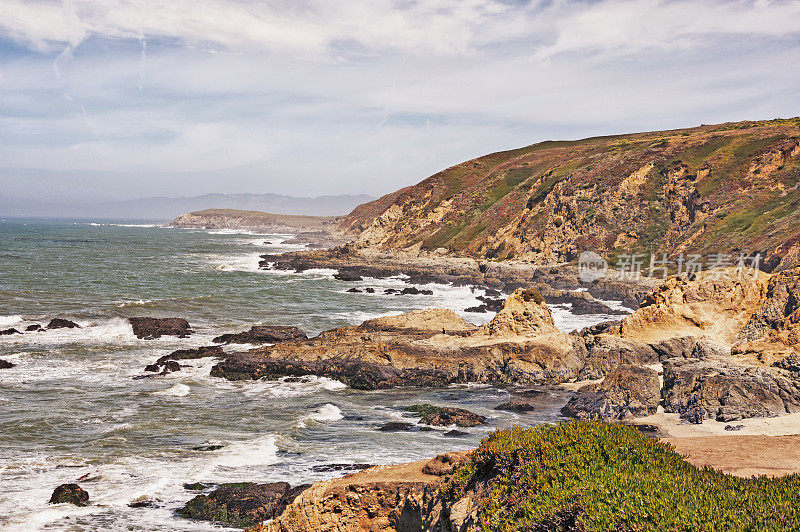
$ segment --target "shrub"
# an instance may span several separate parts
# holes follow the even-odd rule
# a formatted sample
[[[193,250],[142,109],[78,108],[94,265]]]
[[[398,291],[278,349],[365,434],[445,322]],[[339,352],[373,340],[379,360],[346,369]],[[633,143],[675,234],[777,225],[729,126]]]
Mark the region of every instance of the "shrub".
[[[571,421],[528,429],[516,428],[493,432],[473,454],[469,464],[458,472],[448,487],[450,497],[460,497],[477,483],[488,483],[490,493],[482,497],[479,515],[483,530],[510,531],[544,530],[556,518],[577,521],[575,529],[590,531],[619,530],[783,530],[800,528],[800,476],[739,478],[707,468],[698,468],[683,460],[670,445],[645,438],[634,428],[595,421]]]

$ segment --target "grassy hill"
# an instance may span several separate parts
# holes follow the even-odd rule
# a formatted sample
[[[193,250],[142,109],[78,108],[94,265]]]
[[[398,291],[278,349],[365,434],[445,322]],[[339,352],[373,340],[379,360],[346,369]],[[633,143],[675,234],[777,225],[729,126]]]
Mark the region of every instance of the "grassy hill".
[[[607,256],[630,252],[764,252],[776,266],[782,257],[797,253],[800,240],[800,191],[797,186],[800,179],[800,118],[701,126],[687,129],[590,138],[572,141],[547,141],[522,148],[491,154],[448,168],[419,183],[360,206],[338,223],[338,227],[357,239],[359,246],[385,250],[435,250],[442,247],[452,254],[493,259],[522,259],[545,265],[573,261],[582,250],[593,250]]]

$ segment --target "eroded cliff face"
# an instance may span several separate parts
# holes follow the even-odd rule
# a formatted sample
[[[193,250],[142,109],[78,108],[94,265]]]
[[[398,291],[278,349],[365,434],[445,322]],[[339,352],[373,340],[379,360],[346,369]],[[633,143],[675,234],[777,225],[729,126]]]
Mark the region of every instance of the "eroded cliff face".
[[[730,124],[566,142],[547,142],[520,149],[488,155],[444,170],[420,183],[359,207],[336,224],[362,248],[384,251],[436,252],[490,259],[518,259],[544,265],[569,262],[586,249],[608,255],[625,252],[707,253],[740,250],[763,252],[768,268],[786,269],[798,264],[800,182],[800,119]]]

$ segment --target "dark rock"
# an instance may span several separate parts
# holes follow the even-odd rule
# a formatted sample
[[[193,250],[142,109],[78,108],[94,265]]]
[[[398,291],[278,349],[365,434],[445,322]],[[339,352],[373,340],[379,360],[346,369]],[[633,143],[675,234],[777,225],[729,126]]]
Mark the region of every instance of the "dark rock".
[[[357,288],[351,288],[346,291],[348,293],[362,293],[362,290]]]
[[[162,368],[162,372],[165,373],[171,372],[180,371],[182,368],[179,362],[171,360],[163,362]]]
[[[695,424],[702,424],[707,417],[707,412],[703,407],[699,406],[692,406],[684,409],[682,413],[681,412],[681,417],[690,423]]]
[[[131,508],[157,508],[160,506],[156,502],[149,499],[143,498],[145,499],[136,500],[131,502],[127,506]]]
[[[361,281],[364,279],[360,275],[350,272],[345,271],[341,271],[334,275],[334,278],[341,281],[352,282]]]
[[[737,431],[741,430],[745,426],[740,424],[741,425],[727,425],[723,428],[727,431]]]
[[[146,366],[145,365],[144,371],[153,372],[159,372],[161,367],[157,364],[150,364]]]
[[[243,380],[267,378],[272,379],[289,376],[298,377],[312,375],[340,380],[354,389],[369,390],[386,389],[400,386],[443,387],[453,382],[453,377],[443,371],[438,370],[416,369],[401,370],[389,365],[384,365],[353,359],[332,358],[313,361],[268,358],[256,353],[245,352],[229,354],[225,360],[214,366],[211,371],[211,376],[222,377],[231,380]]]
[[[2,335],[22,334],[20,331],[14,328],[8,328],[10,329],[0,330],[0,335]]]
[[[79,506],[87,506],[89,499],[89,494],[78,485],[76,484],[62,484],[55,489],[49,501],[50,504],[54,504],[67,503]]]
[[[587,327],[582,329],[579,334],[582,336],[588,336],[597,335],[601,334],[605,332],[611,332],[615,329],[619,327],[621,321],[617,320],[618,321],[607,321]]]
[[[650,415],[656,413],[660,399],[660,385],[657,371],[648,368],[624,364],[611,371],[600,384],[591,384],[579,389],[562,410],[564,416],[581,419],[602,419],[608,421],[626,419]]]
[[[369,294],[375,293],[375,289],[370,287],[369,287],[365,289],[366,294],[367,293],[371,293]]]
[[[389,288],[384,290],[384,294],[388,295],[393,294],[399,293],[399,290],[391,288]]]
[[[433,291],[426,289],[419,289],[416,287],[408,287],[401,290],[397,295],[433,295]]]
[[[136,337],[142,339],[154,339],[163,336],[176,336],[180,338],[184,338],[189,336],[193,332],[190,327],[188,321],[182,318],[163,318],[141,317],[134,317],[127,319],[132,326],[133,332]]]
[[[403,432],[412,431],[416,429],[416,425],[411,423],[405,422],[388,422],[383,425],[376,430],[383,432]]]
[[[40,324],[34,324],[27,326],[25,329],[26,332],[42,331],[44,330]]]
[[[472,427],[486,424],[487,419],[483,416],[468,411],[463,409],[450,407],[441,407],[429,404],[421,404],[407,407],[404,410],[421,416],[420,423],[436,426],[446,426],[455,425],[459,427]]]
[[[469,433],[453,429],[442,434],[445,437],[452,437],[450,438],[459,437],[464,437],[469,435]]]
[[[627,423],[628,425],[636,429],[643,434],[655,439],[659,439],[666,436],[657,425],[640,423]]]
[[[662,394],[665,411],[679,413],[683,419],[697,419],[699,410],[703,410],[703,416],[725,422],[754,417],[768,417],[800,411],[800,389],[797,382],[782,375],[776,370],[757,367],[748,367],[712,359],[669,359],[664,362],[664,380]]]
[[[184,483],[183,485],[184,489],[191,491],[202,491],[209,488],[213,486],[213,484],[197,482],[195,483]]]
[[[349,463],[345,464],[325,464],[312,466],[312,471],[317,472],[345,472],[358,471],[373,467],[373,464],[357,463]]]
[[[535,408],[530,404],[526,402],[518,400],[512,400],[501,404],[495,407],[495,410],[501,410],[506,411],[517,412],[521,413],[528,412],[535,410]]]
[[[267,520],[277,517],[300,493],[310,486],[302,485],[293,488],[286,482],[275,483],[259,484],[247,483],[223,484],[208,495],[199,495],[189,501],[182,509],[178,510],[178,514],[183,517],[222,523],[230,526],[243,528],[253,526]]]
[[[796,373],[800,371],[800,357],[794,355],[790,355],[782,359],[777,361],[773,363],[773,366],[783,369],[787,371]]]
[[[224,447],[223,445],[215,444],[211,444],[209,445],[204,445],[192,447],[192,450],[197,451],[203,451],[203,452],[220,450]]]
[[[571,313],[578,315],[600,314],[609,315],[622,315],[629,313],[625,311],[615,310],[603,303],[597,300],[582,298],[577,298],[572,301]]]
[[[78,324],[72,321],[65,319],[58,318],[54,318],[50,320],[47,326],[47,329],[72,328],[81,328]]]
[[[15,364],[3,359],[0,359],[0,369],[9,369],[15,366]]]
[[[225,353],[221,346],[203,346],[195,349],[185,349],[177,350],[167,355],[162,356],[157,360],[156,364],[160,365],[169,360],[182,360],[197,359],[207,357],[224,357]]]
[[[249,343],[254,344],[273,343],[277,343],[289,341],[300,341],[305,340],[309,337],[297,327],[290,326],[256,325],[258,326],[252,326],[250,330],[240,333],[224,334],[213,339],[214,343],[236,343],[240,344]]]

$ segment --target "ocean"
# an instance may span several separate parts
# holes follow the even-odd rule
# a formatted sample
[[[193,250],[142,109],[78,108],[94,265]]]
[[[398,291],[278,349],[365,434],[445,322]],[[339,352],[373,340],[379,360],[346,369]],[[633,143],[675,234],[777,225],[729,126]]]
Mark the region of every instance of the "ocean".
[[[391,464],[428,458],[445,451],[474,448],[487,433],[497,428],[558,421],[567,395],[557,391],[530,400],[537,409],[528,415],[493,410],[510,396],[505,390],[483,385],[460,385],[439,389],[353,390],[335,380],[314,377],[268,381],[232,382],[208,375],[215,359],[185,360],[190,367],[163,377],[135,380],[146,365],[177,349],[210,345],[214,335],[245,330],[255,324],[296,325],[311,335],[334,327],[355,324],[374,317],[430,307],[449,307],[473,323],[486,323],[493,314],[464,313],[485,291],[470,287],[426,285],[435,295],[383,295],[383,289],[408,287],[402,277],[346,282],[333,279],[334,270],[311,270],[300,273],[259,270],[258,255],[303,249],[285,242],[290,236],[238,231],[164,228],[154,224],[10,219],[0,221],[0,329],[24,327],[59,317],[75,321],[82,327],[0,337],[0,357],[17,365],[0,373],[0,530],[137,531],[169,530],[174,531],[227,530],[222,526],[179,518],[174,512],[194,496],[183,484],[244,481],[304,483],[342,475],[323,466],[331,464]],[[468,429],[466,437],[445,437],[445,431],[386,433],[375,430],[382,424],[407,418],[401,407],[423,402],[466,408],[490,418],[488,426]],[[184,317],[196,332],[188,338],[136,339],[126,319],[133,316]],[[88,507],[47,504],[54,487],[77,481],[91,496]],[[567,331],[610,319],[603,315],[572,316],[567,305],[551,306],[558,327]],[[353,287],[375,287],[375,294],[346,292]],[[128,505],[143,499],[152,503],[142,508]],[[195,450],[208,445],[222,447],[212,451]],[[226,351],[241,350],[250,346],[227,346]]]

